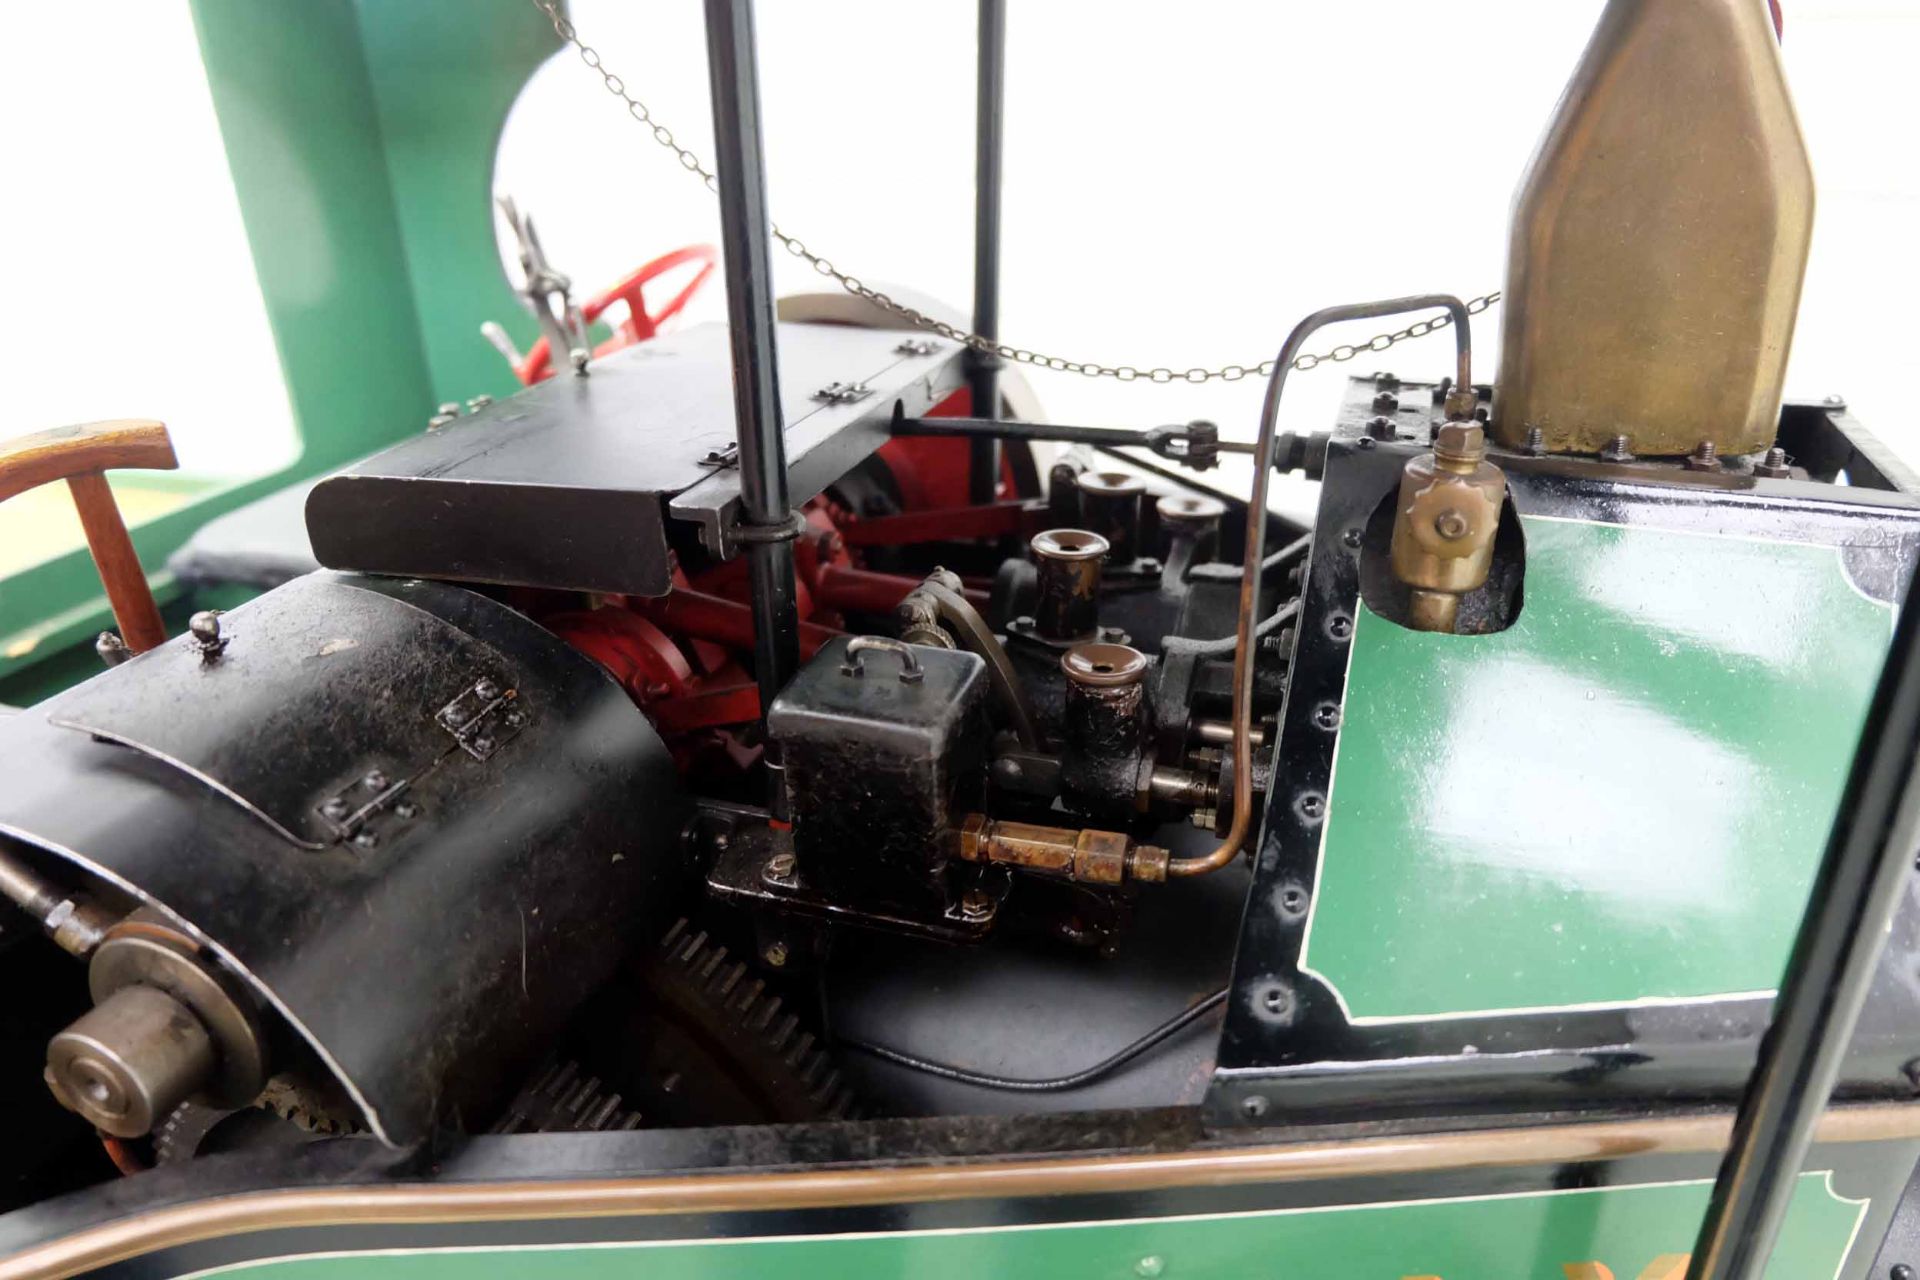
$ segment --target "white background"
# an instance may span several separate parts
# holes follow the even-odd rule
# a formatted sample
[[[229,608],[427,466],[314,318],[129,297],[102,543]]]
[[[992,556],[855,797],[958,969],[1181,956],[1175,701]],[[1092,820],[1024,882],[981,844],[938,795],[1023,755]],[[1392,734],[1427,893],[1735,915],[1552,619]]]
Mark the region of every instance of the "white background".
[[[1501,286],[1509,197],[1601,7],[1599,0],[1386,0],[1148,3],[1138,0],[1011,0],[1001,335],[1013,344],[1073,359],[1180,369],[1268,359],[1299,316],[1330,303],[1432,290],[1472,297]],[[974,7],[968,0],[764,0],[757,9],[771,204],[782,227],[869,283],[902,282],[966,308],[970,301]],[[1920,49],[1920,5],[1910,0],[1786,0],[1785,56],[1820,187],[1814,240],[1788,394],[1844,394],[1870,427],[1920,459],[1920,422],[1908,407],[1919,306],[1920,114],[1910,67]],[[495,182],[536,212],[548,253],[580,282],[607,281],[668,246],[717,237],[713,201],[567,51],[532,80],[504,135]],[[574,0],[577,29],[685,144],[711,158],[699,5]],[[1028,374],[1053,419],[1143,425],[1211,416],[1230,434],[1251,435],[1262,389],[1255,384],[1153,387],[1043,371]],[[1348,371],[1440,377],[1451,343],[1433,339],[1291,380],[1287,426],[1325,427]],[[1481,371],[1495,368],[1499,310],[1477,322]],[[779,252],[781,291],[828,285]]]
[[[1071,358],[1180,368],[1265,359],[1299,315],[1331,302],[1428,289],[1474,295],[1499,286],[1510,190],[1599,9],[1598,0],[1374,0],[1159,4],[1102,0],[1013,0],[1010,24],[1003,330],[1009,341]],[[7,173],[7,285],[0,326],[10,383],[5,435],[98,416],[152,415],[171,423],[187,470],[253,475],[293,456],[296,441],[184,3],[175,0],[76,0],[8,8],[9,72],[0,82],[0,172]],[[787,228],[871,283],[902,282],[965,307],[970,291],[974,6],[969,0],[761,0],[759,13],[772,205]],[[1789,389],[1797,394],[1845,393],[1867,423],[1910,457],[1920,456],[1920,426],[1906,404],[1920,286],[1913,235],[1920,222],[1920,113],[1910,71],[1920,47],[1920,6],[1909,0],[1787,0],[1786,59],[1820,182],[1820,209]],[[571,53],[562,53],[531,82],[503,138],[497,183],[537,213],[550,255],[587,290],[670,246],[715,237],[713,198],[635,125]],[[576,0],[578,28],[683,139],[711,153],[698,0]],[[1250,432],[1260,390],[1254,385],[1154,388],[1041,372],[1030,375],[1052,417],[1143,424],[1211,415],[1232,435]],[[1304,428],[1327,422],[1343,369],[1297,378],[1288,416]],[[1392,354],[1390,368],[1410,377],[1444,371],[1446,341],[1430,339]],[[803,265],[781,256],[782,290],[817,284]],[[1479,323],[1484,370],[1495,350],[1497,312]]]

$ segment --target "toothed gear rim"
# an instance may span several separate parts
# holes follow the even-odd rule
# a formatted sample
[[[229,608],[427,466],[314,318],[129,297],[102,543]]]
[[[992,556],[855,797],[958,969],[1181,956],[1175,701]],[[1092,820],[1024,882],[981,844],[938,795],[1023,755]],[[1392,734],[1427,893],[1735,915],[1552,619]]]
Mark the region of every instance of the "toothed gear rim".
[[[839,1070],[818,1039],[747,964],[734,960],[720,944],[682,918],[640,966],[634,987],[624,991],[614,1061],[600,1075],[619,1086],[626,1105],[640,1111],[649,1127],[828,1120],[854,1115],[854,1099]]]

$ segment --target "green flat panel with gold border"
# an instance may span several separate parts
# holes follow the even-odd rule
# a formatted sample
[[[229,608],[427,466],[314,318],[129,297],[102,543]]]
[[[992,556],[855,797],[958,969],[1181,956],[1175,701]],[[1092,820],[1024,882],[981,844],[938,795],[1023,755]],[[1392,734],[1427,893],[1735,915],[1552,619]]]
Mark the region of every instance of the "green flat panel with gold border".
[[[500,1248],[335,1253],[242,1264],[197,1274],[252,1280],[594,1280],[643,1276],[650,1280],[760,1280],[765,1277],[871,1280],[911,1276],[918,1280],[1091,1280],[1122,1277],[1211,1280],[1269,1277],[1273,1280],[1560,1280],[1568,1276],[1666,1279],[1679,1274],[1706,1205],[1710,1183],[1688,1182],[1252,1213],[956,1230]],[[1767,1275],[1770,1280],[1827,1280],[1838,1275],[1868,1205],[1836,1196],[1825,1173],[1807,1173],[1799,1181]]]
[[[1528,546],[1524,609],[1509,630],[1487,636],[1414,633],[1362,610],[1355,630],[1314,907],[1300,963],[1334,988],[1355,1023],[1672,1000],[1771,991],[1777,984],[1890,637],[1892,609],[1855,588],[1835,547],[1533,516],[1522,518]]]

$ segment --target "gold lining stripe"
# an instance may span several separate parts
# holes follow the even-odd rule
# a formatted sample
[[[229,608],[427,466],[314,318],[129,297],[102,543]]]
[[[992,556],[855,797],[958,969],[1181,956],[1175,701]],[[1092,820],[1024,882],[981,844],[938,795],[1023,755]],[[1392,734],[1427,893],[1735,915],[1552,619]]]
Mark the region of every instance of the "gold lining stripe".
[[[265,1230],[364,1224],[459,1223],[839,1207],[974,1199],[1099,1194],[1593,1162],[1643,1155],[1700,1153],[1725,1149],[1731,1129],[1731,1112],[1404,1136],[1392,1136],[1152,1154],[1019,1158],[991,1161],[768,1173],[735,1172],[682,1176],[308,1188],[247,1192],[161,1209],[93,1227],[0,1260],[0,1280],[55,1280],[146,1253],[229,1235]],[[1920,1138],[1920,1104],[1873,1104],[1836,1107],[1821,1117],[1816,1141],[1846,1143]]]

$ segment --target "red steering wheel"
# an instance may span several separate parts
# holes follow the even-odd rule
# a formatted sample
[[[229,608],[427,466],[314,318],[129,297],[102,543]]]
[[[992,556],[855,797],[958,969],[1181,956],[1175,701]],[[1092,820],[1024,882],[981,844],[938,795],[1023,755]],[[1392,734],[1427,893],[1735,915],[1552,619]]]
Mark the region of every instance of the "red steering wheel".
[[[581,309],[586,323],[594,323],[615,301],[627,303],[627,316],[613,336],[596,348],[596,356],[653,338],[661,324],[682,310],[718,268],[718,249],[706,244],[683,247],[652,260],[609,289],[586,302]],[[695,263],[700,264],[692,279],[661,308],[650,312],[645,303],[642,287],[659,276],[678,267]],[[514,371],[524,385],[531,385],[552,375],[552,355],[548,339],[543,336],[534,343]]]

